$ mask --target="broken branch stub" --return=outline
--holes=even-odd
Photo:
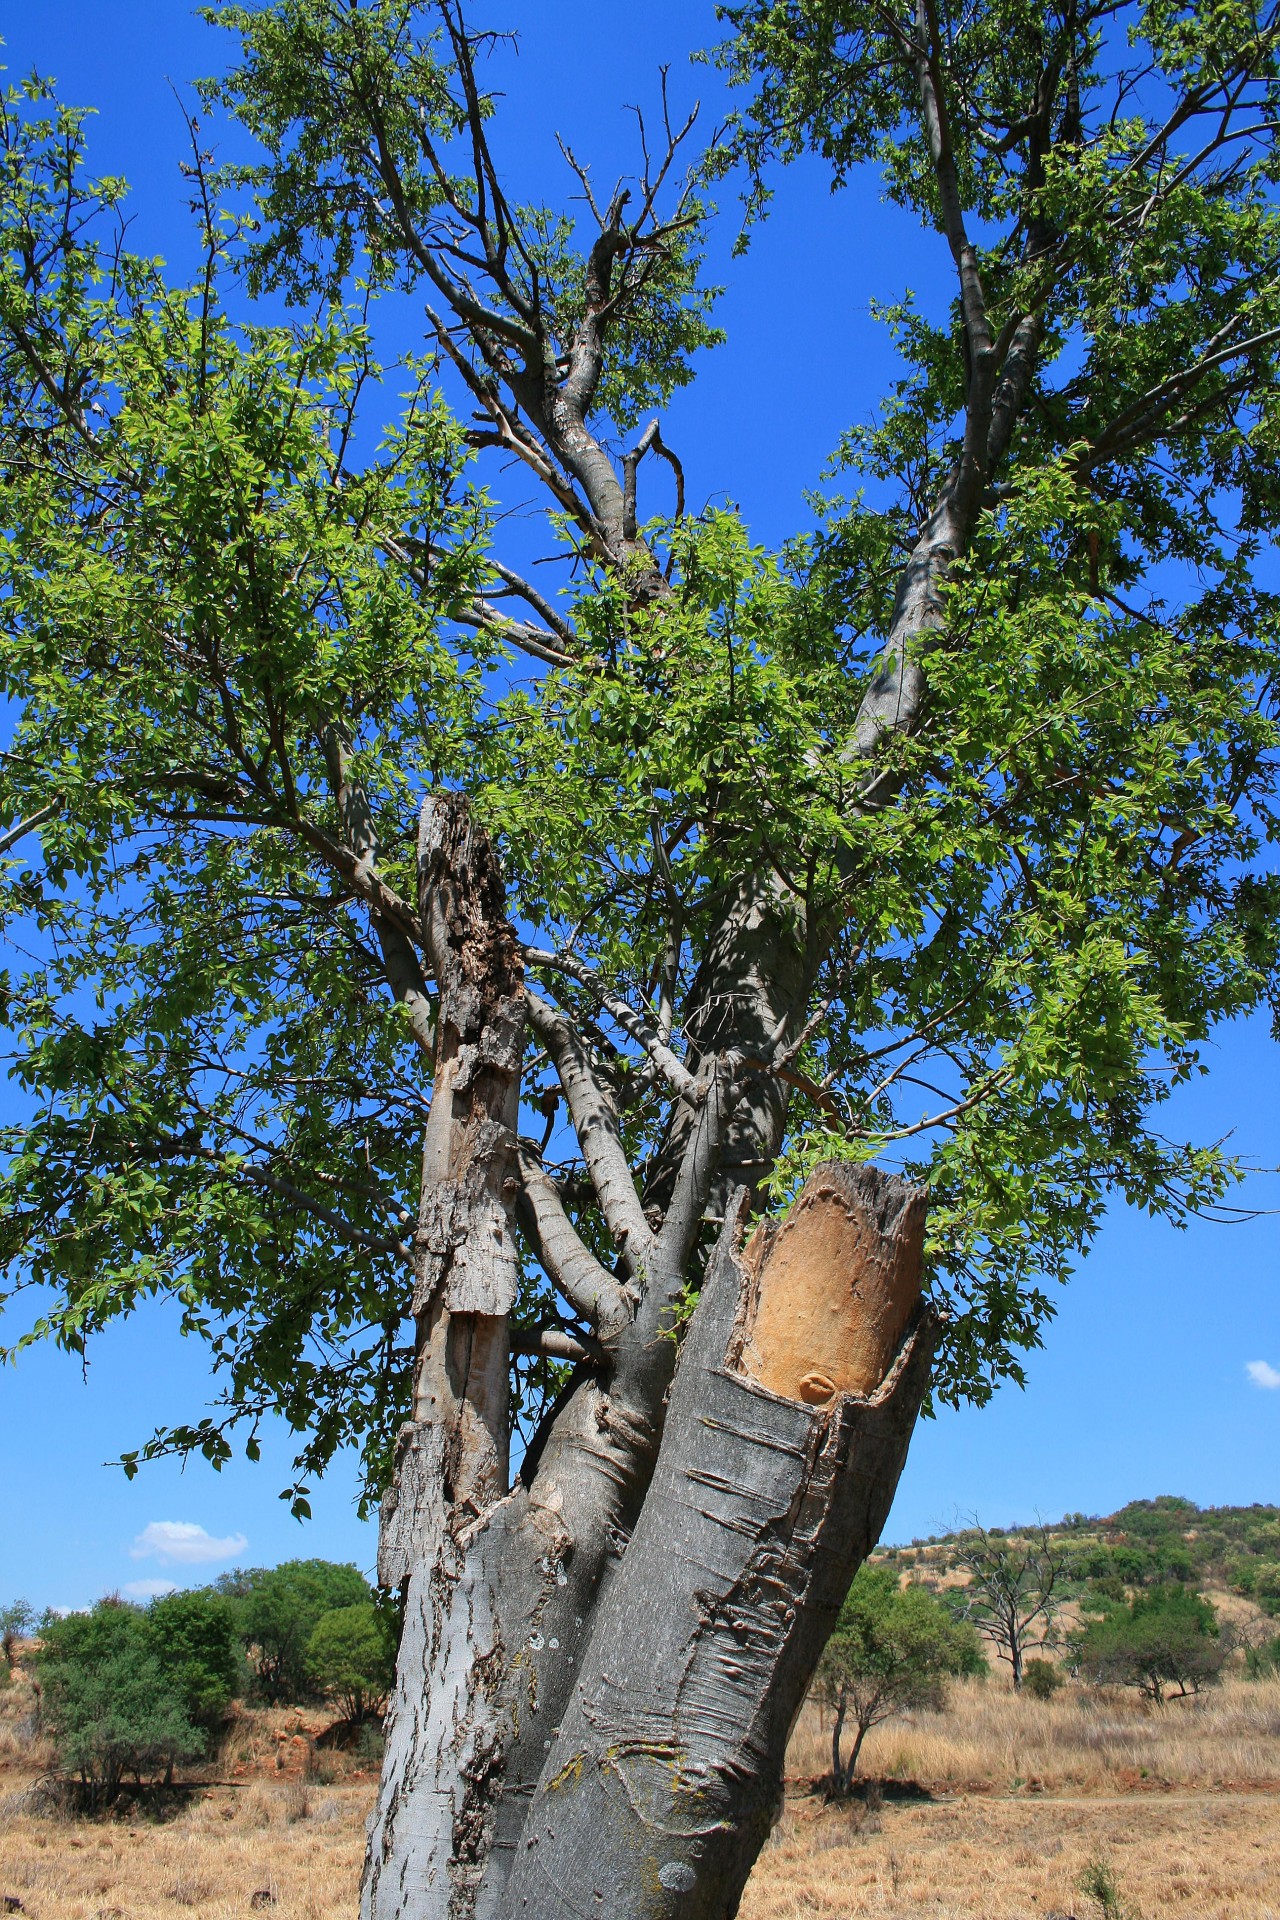
[[[815,1174],[786,1224],[757,1235],[747,1257],[737,1251],[741,1199],[722,1234],[679,1361],[659,1460],[634,1537],[602,1600],[582,1670],[527,1818],[503,1909],[510,1920],[559,1920],[565,1911],[609,1913],[611,1920],[729,1920],[775,1812],[788,1734],[855,1570],[875,1544],[889,1509],[927,1382],[939,1323],[919,1298],[925,1198],[916,1188],[872,1170],[825,1166]],[[783,1339],[787,1288],[803,1298],[795,1340]],[[805,1397],[802,1382],[818,1372],[833,1388],[821,1405]],[[862,1392],[843,1384],[854,1367],[877,1375]],[[756,1376],[763,1371],[794,1389],[785,1393]]]

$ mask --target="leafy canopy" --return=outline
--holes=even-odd
[[[186,1677],[167,1664],[146,1612],[113,1600],[103,1600],[89,1612],[42,1622],[37,1662],[43,1718],[54,1739],[62,1769],[76,1775],[95,1801],[108,1806],[126,1779],[144,1785],[205,1751],[205,1735],[189,1719],[184,1699]]]
[[[1275,602],[1261,562],[1275,534],[1280,235],[1274,198],[1274,26],[1250,7],[928,10],[930,50],[878,9],[821,0],[735,6],[723,62],[745,100],[733,139],[681,183],[657,167],[595,222],[508,199],[480,137],[500,105],[482,86],[485,54],[451,7],[285,0],[213,11],[239,42],[239,64],[206,94],[259,140],[261,164],[218,182],[196,146],[190,177],[205,266],[189,287],[122,245],[122,184],[87,175],[83,120],[38,79],[8,91],[0,121],[0,682],[14,720],[0,775],[3,1018],[22,1115],[5,1129],[0,1246],[11,1289],[42,1288],[32,1332],[79,1352],[100,1328],[158,1294],[210,1345],[226,1405],[144,1446],[228,1457],[231,1429],[278,1407],[303,1438],[292,1500],[343,1445],[359,1446],[375,1494],[407,1399],[410,1239],[434,1028],[414,903],[415,812],[424,791],[463,789],[498,840],[516,922],[545,961],[529,966],[586,1037],[641,1185],[660,1197],[674,1103],[636,1032],[652,1027],[694,1071],[728,1017],[711,988],[728,905],[761,899],[761,948],[795,948],[772,1075],[788,1101],[781,1149],[758,1179],[783,1201],[815,1157],[896,1158],[931,1188],[929,1287],[951,1316],[937,1392],[981,1400],[1021,1363],[1113,1194],[1176,1220],[1221,1201],[1236,1169],[1224,1150],[1164,1138],[1160,1104],[1196,1072],[1212,1025],[1259,1003],[1274,969]],[[809,146],[859,184],[867,166],[961,265],[961,296],[941,321],[887,288],[903,377],[837,456],[858,489],[775,554],[724,510],[630,525],[605,437],[667,398],[715,336],[701,264],[709,175],[736,164],[760,208],[775,167]],[[918,530],[957,471],[985,336],[1031,369],[917,652],[928,687],[919,725],[856,744]],[[530,1043],[523,1116],[587,1245],[611,1248],[545,1056]],[[522,481],[472,464],[497,445],[551,495],[545,594],[498,554]],[[377,357],[379,303],[394,292],[424,313],[422,354],[389,369]],[[573,1321],[530,1243],[520,1315],[526,1325]],[[920,118],[921,59],[948,114],[941,147]],[[518,1363],[531,1416],[557,1384],[553,1365]],[[252,294],[292,299],[295,317],[264,322]],[[596,370],[579,420],[569,406],[586,362]]]

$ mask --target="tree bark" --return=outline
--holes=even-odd
[[[874,1545],[890,1505],[928,1378],[936,1331],[932,1316],[918,1307],[925,1197],[892,1176],[828,1166],[820,1171],[782,1229],[763,1226],[744,1255],[737,1252],[738,1202],[721,1238],[678,1367],[659,1460],[635,1535],[602,1597],[584,1666],[527,1817],[506,1897],[504,1914],[534,1920],[605,1914],[612,1920],[729,1920],[777,1808],[787,1738],[854,1571]],[[833,1305],[820,1339],[809,1332],[763,1357],[756,1343],[773,1291],[803,1268],[806,1254],[821,1271],[810,1277]],[[866,1341],[863,1366],[877,1375],[872,1392],[850,1390],[835,1380],[875,1301],[883,1355],[876,1364]],[[796,1385],[795,1398],[760,1376]]]
[[[688,1135],[665,1226],[654,1234],[631,1201],[604,1114],[593,1109],[597,1175],[634,1230],[621,1249],[629,1285],[597,1265],[580,1242],[561,1278],[588,1301],[598,1348],[522,1483],[506,1491],[508,1329],[519,1264],[514,1212],[518,1187],[529,1231],[573,1235],[550,1186],[515,1140],[525,1004],[517,949],[505,915],[496,860],[459,799],[424,808],[420,853],[422,933],[437,983],[436,1076],[425,1141],[414,1304],[419,1330],[414,1416],[401,1432],[395,1480],[384,1505],[379,1577],[405,1591],[405,1621],[379,1801],[372,1819],[361,1910],[366,1920],[507,1920],[516,1914],[601,1911],[562,1901],[587,1855],[600,1857],[612,1914],[731,1914],[778,1797],[786,1737],[853,1572],[880,1532],[927,1379],[933,1328],[918,1312],[924,1195],[872,1171],[830,1166],[813,1178],[781,1228],[766,1222],[740,1255],[735,1200],[666,1405],[677,1348],[663,1329],[664,1304],[678,1292],[726,1130],[714,1081]],[[669,1807],[654,1799],[667,1775]]]
[[[463,799],[449,795],[424,804],[419,835],[419,906],[424,941],[438,988],[433,1095],[425,1134],[413,1305],[418,1331],[412,1415],[399,1436],[394,1478],[383,1505],[379,1581],[405,1591],[405,1617],[378,1804],[372,1817],[361,1910],[367,1916],[446,1912],[455,1882],[465,1880],[484,1816],[486,1764],[495,1744],[493,1662],[499,1587],[526,1558],[502,1550],[503,1528],[477,1522],[507,1490],[509,1398],[507,1316],[515,1298],[520,1266],[514,1219],[519,1078],[524,1041],[522,963],[506,914],[500,870],[486,836],[473,825]]]

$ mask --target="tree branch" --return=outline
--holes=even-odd
[[[526,986],[526,999],[529,1022],[548,1052],[563,1087],[578,1140],[602,1210],[628,1272],[634,1275],[650,1261],[656,1244],[644,1214],[623,1146],[613,1105],[595,1075],[580,1037],[565,1017]]]
[[[585,1246],[568,1216],[559,1193],[532,1148],[522,1141],[517,1148],[521,1187],[517,1203],[518,1219],[538,1258],[551,1280],[580,1316],[589,1321],[606,1341],[624,1326],[630,1318],[627,1300],[619,1283]]]

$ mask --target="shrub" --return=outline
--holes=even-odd
[[[204,1750],[205,1738],[187,1716],[179,1682],[157,1656],[144,1612],[109,1599],[86,1614],[75,1614],[43,1624],[38,1662],[44,1721],[54,1740],[62,1769],[78,1777],[91,1804],[110,1805],[128,1778],[141,1786],[172,1777],[174,1763],[196,1757]]]
[[[817,1682],[820,1693],[833,1708],[832,1775],[836,1788],[847,1792],[855,1774],[863,1740],[871,1727],[912,1706],[941,1706],[947,1675],[986,1672],[977,1633],[970,1627],[953,1619],[945,1606],[918,1584],[901,1588],[890,1570],[865,1566],[856,1575],[818,1669]],[[854,1740],[846,1761],[841,1753],[845,1723],[854,1726]]]
[[[17,1599],[0,1608],[0,1649],[3,1653],[4,1663],[4,1673],[6,1678],[12,1667],[16,1640],[29,1634],[36,1624],[35,1609],[23,1599]]]
[[[1096,1682],[1133,1686],[1159,1704],[1171,1688],[1181,1697],[1219,1679],[1226,1654],[1220,1643],[1215,1612],[1211,1604],[1182,1585],[1170,1585],[1143,1591],[1133,1601],[1090,1623],[1079,1640],[1080,1671]]]
[[[1249,1677],[1257,1679],[1270,1677],[1280,1671],[1280,1635],[1275,1635],[1259,1645],[1248,1646],[1245,1650],[1245,1666]]]
[[[1022,1674],[1022,1686],[1033,1698],[1043,1701],[1051,1700],[1064,1683],[1065,1677],[1061,1670],[1054,1662],[1040,1658],[1032,1658],[1025,1663]]]
[[[222,1718],[236,1690],[239,1673],[238,1648],[232,1604],[224,1597],[208,1589],[171,1594],[152,1603],[147,1615],[148,1632],[153,1650],[177,1691],[189,1719],[195,1724],[211,1729]]]
[[[359,1723],[383,1705],[394,1677],[395,1652],[383,1617],[370,1601],[330,1611],[322,1616],[309,1639],[306,1659],[307,1673],[314,1687],[342,1709],[347,1720]]]

